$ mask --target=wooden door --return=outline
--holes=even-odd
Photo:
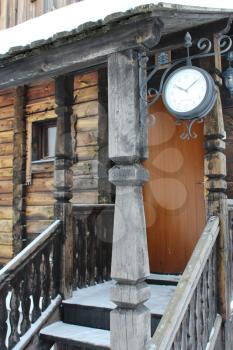
[[[180,135],[186,128],[182,125],[176,125],[175,120],[166,110],[162,102],[158,102],[151,110],[151,118],[149,130],[149,158],[144,164],[150,173],[150,179],[144,188],[144,199],[147,229],[149,255],[151,272],[164,273],[181,273],[184,269],[199,237],[205,225],[204,192],[204,157],[203,134],[203,123],[196,124],[193,129],[198,136],[194,139],[188,140],[181,140]],[[155,117],[155,123],[153,123],[153,114]]]

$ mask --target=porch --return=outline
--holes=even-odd
[[[210,60],[208,70],[220,68],[221,45],[218,34],[229,30],[229,15],[175,8],[177,16],[168,8],[146,6],[121,14],[112,15],[103,22],[80,27],[71,34],[63,33],[61,43],[58,36],[48,42],[34,43],[28,48],[17,48],[7,55],[0,70],[0,88],[16,86],[15,121],[13,136],[13,159],[14,237],[24,238],[25,227],[30,225],[35,234],[40,220],[46,225],[46,229],[9,262],[0,272],[0,349],[49,349],[55,344],[62,349],[94,349],[109,348],[113,350],[176,349],[229,349],[232,345],[231,333],[232,261],[232,250],[231,226],[226,193],[226,183],[225,132],[220,94],[218,90],[216,104],[204,121],[201,135],[205,145],[200,141],[202,151],[200,159],[202,163],[200,183],[203,202],[201,210],[202,220],[195,220],[198,225],[203,222],[205,227],[195,229],[195,242],[183,262],[182,275],[176,287],[176,277],[168,277],[165,286],[164,276],[150,276],[150,269],[147,242],[147,229],[144,210],[143,185],[150,180],[144,162],[148,157],[148,119],[147,90],[142,88],[147,80],[147,56],[153,57],[150,50],[178,47],[181,55],[184,33],[188,28],[193,29],[195,41],[204,29],[214,41],[214,53],[218,59]],[[78,146],[77,131],[86,115],[73,118],[74,101],[81,95],[75,92],[75,80],[77,72],[89,71],[96,67],[104,72],[105,92],[98,90],[106,105],[106,81],[108,76],[108,112],[104,132],[108,137],[107,148],[101,133],[93,133],[90,138],[91,148],[104,156],[105,174],[98,168],[98,190],[104,195],[97,198],[98,203],[74,204],[71,199],[81,195],[73,191],[73,183],[80,187],[79,171],[73,176],[75,158],[77,164],[77,149],[85,153],[86,133]],[[54,78],[54,100],[49,119],[57,119],[55,158],[50,165],[37,159],[33,165],[33,117],[28,117],[28,128],[25,127],[25,88],[19,84],[31,84],[34,79]],[[31,188],[25,196],[25,184],[32,184],[33,166],[36,174],[34,179],[38,180],[38,169],[41,165],[51,171],[51,165],[54,171],[54,189],[49,199],[54,212],[51,225],[46,218],[49,207],[42,204],[47,200],[43,191],[46,175],[39,178],[38,182],[42,193],[34,198]],[[99,180],[105,180],[109,169],[108,187],[115,185],[113,204]],[[90,123],[99,126],[99,104]],[[189,221],[193,216],[188,215],[184,232],[190,233]],[[36,208],[27,210],[28,203],[37,203],[39,197],[39,204]],[[48,153],[48,146],[45,141],[40,154]],[[106,304],[107,292],[111,286],[111,301]],[[197,199],[197,204],[192,204],[198,218],[199,203]],[[10,311],[5,305],[10,292]],[[183,201],[180,209],[192,208]],[[25,133],[30,136],[27,149]],[[14,69],[14,79],[8,75]],[[84,155],[79,152],[78,161]],[[101,300],[96,296],[101,292]],[[91,306],[89,297],[94,301]]]

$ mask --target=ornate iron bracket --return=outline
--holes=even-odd
[[[196,45],[200,53],[191,55],[190,53],[190,49],[193,45],[192,38],[189,32],[187,32],[184,39],[184,46],[187,51],[187,56],[176,60],[166,61],[166,55],[161,56],[158,63],[153,66],[149,67],[149,72],[146,79],[140,83],[140,97],[147,105],[149,107],[156,103],[162,94],[163,88],[164,83],[170,72],[179,65],[192,66],[192,60],[199,59],[214,56],[215,54],[214,50],[212,50],[212,42],[207,38],[203,38],[199,39]],[[198,121],[202,121],[205,116],[201,116],[190,120],[180,119],[179,117],[178,123],[185,122],[187,127],[186,133],[182,133],[181,138],[186,139],[196,138],[197,136],[192,130],[193,125]],[[232,45],[232,39],[227,35],[220,35],[218,39],[219,41],[220,54],[223,55],[231,49]],[[153,88],[147,88],[148,83],[155,75],[159,70],[164,70],[159,85],[159,89]],[[146,51],[139,54],[139,64],[141,68],[145,67],[149,59]],[[163,67],[166,62],[166,68]]]

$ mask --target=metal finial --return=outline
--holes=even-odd
[[[185,39],[184,45],[187,49],[188,48],[192,46],[192,38],[189,32],[187,32],[184,39]]]

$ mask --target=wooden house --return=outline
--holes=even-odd
[[[233,100],[227,88],[227,59],[231,63],[232,10],[157,3],[138,5],[139,1],[134,0],[135,8],[130,8],[126,3],[112,4],[106,2],[91,18],[87,10],[91,0],[85,0],[0,32],[0,124],[0,263],[3,267],[0,271],[0,349],[50,349],[55,344],[58,349],[167,350],[232,349],[232,220],[233,178],[232,174]],[[192,116],[184,111],[194,99],[201,101]],[[3,23],[1,28],[24,21],[20,18]],[[170,83],[177,73],[190,70]],[[32,1],[27,6],[39,6],[40,1]],[[69,3],[56,1],[62,6]]]

